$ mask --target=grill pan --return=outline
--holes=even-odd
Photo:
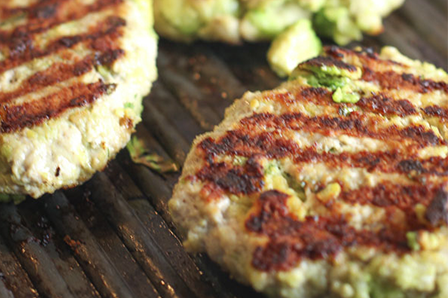
[[[205,255],[188,255],[183,248],[167,211],[167,203],[179,173],[161,175],[132,162],[125,149],[102,173],[97,174],[83,186],[45,196],[38,200],[28,199],[19,205],[5,204],[0,205],[0,297],[118,297],[241,298],[261,296],[249,288],[235,282]],[[224,109],[247,90],[261,90],[276,87],[280,82],[264,61],[268,44],[249,44],[239,47],[216,44],[196,43],[192,45],[183,45],[161,40],[158,59],[159,79],[155,84],[150,96],[144,100],[143,122],[137,127],[137,135],[153,150],[182,164],[195,136],[213,128],[223,117]],[[448,66],[447,29],[448,2],[444,0],[407,0],[404,6],[385,21],[386,32],[378,37],[366,37],[361,45],[377,49],[386,44],[395,46],[405,54],[413,58],[429,61],[446,70]]]

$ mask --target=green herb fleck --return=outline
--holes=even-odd
[[[418,234],[415,232],[408,232],[406,235],[408,245],[412,250],[417,251],[421,249],[420,245],[418,241]]]
[[[26,199],[26,197],[25,195],[7,194],[0,194],[0,203],[7,203],[12,201],[16,205],[21,203],[22,202]]]
[[[133,136],[130,141],[127,145],[127,148],[134,163],[141,164],[147,166],[147,167],[160,173],[175,172],[179,170],[179,166],[173,161],[169,159],[166,159],[155,153],[145,148],[144,142],[140,140],[135,136]]]
[[[334,102],[339,103],[357,103],[360,99],[360,95],[354,92],[350,92],[346,90],[343,90],[346,88],[337,88],[335,92],[333,93],[332,98]]]
[[[134,104],[130,102],[128,102],[124,104],[124,108],[133,109],[134,108]]]

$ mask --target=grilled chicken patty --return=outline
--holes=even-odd
[[[142,0],[55,0],[17,1],[9,0],[0,2],[0,192],[11,194],[29,194],[35,198],[47,192],[52,192],[61,187],[73,186],[90,178],[96,170],[102,169],[128,141],[131,133],[140,119],[142,97],[147,94],[156,75],[155,59],[156,55],[156,36],[152,28],[153,21],[151,1]]]
[[[292,80],[271,91],[248,93],[227,110],[225,119],[214,131],[198,137],[195,141],[169,205],[173,219],[186,237],[185,247],[194,252],[206,252],[237,279],[272,297],[342,297],[347,298],[448,297],[448,83],[448,74],[432,65],[408,59],[393,48],[384,48],[380,56],[369,50],[348,50],[336,47],[326,47],[322,56],[298,65]]]

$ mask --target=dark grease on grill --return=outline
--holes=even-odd
[[[348,224],[344,218],[337,215],[330,217],[309,216],[303,221],[299,221],[296,216],[288,211],[287,200],[289,196],[278,191],[273,190],[262,193],[256,203],[256,210],[246,221],[245,226],[247,230],[268,237],[268,243],[258,247],[253,254],[252,264],[256,269],[264,271],[279,270],[288,270],[296,266],[301,259],[331,259],[339,252],[346,248],[362,245],[373,247],[386,251],[394,251],[400,253],[410,252],[406,238],[406,230],[392,224],[388,228],[375,232],[364,230],[356,230]]]
[[[406,73],[402,74],[395,72],[391,71],[381,72],[376,72],[369,68],[365,67],[363,73],[362,80],[369,82],[374,82],[378,84],[385,89],[409,89],[415,92],[422,93],[426,93],[431,92],[435,90],[439,90],[443,92],[448,93],[448,84],[442,81],[438,82],[428,79],[422,79],[418,78],[411,74]]]

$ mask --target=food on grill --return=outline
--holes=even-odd
[[[285,77],[291,74],[292,70],[300,63],[317,56],[320,54],[322,47],[321,41],[316,35],[312,28],[312,23],[308,20],[304,19],[289,27],[276,38],[272,43],[267,55],[268,61],[274,71],[281,77]]]
[[[320,43],[314,32],[313,27],[319,35],[332,38],[339,44],[344,45],[353,40],[361,40],[363,31],[369,34],[378,34],[383,30],[382,18],[403,4],[404,0],[279,0],[154,0],[155,26],[157,32],[163,36],[178,41],[189,42],[198,39],[213,41],[219,41],[236,44],[245,41],[274,40],[268,55],[268,60],[273,70],[280,76],[287,76],[297,63],[302,62],[318,54],[317,48]]]
[[[396,49],[388,47],[379,55],[367,49],[352,50],[325,46],[322,56],[299,65],[292,80],[271,91],[248,93],[227,110],[225,120],[211,132],[196,138],[169,205],[173,219],[186,237],[185,247],[192,252],[206,252],[237,279],[272,297],[342,297],[347,298],[448,297],[448,74],[432,65],[411,60],[401,55]]]
[[[385,0],[381,1],[375,0],[328,0],[323,6],[314,16],[314,24],[317,31],[320,35],[332,38],[339,44],[343,45],[348,43],[353,40],[361,40],[363,32],[372,35],[377,35],[383,31],[382,18],[387,16],[394,10],[402,5],[405,0]]]
[[[339,44],[345,44],[352,40],[360,40],[363,31],[372,34],[377,34],[382,31],[382,18],[401,5],[405,0],[367,0],[363,1],[355,0],[200,0],[155,0],[155,27],[159,34],[171,39],[183,41],[191,41],[197,39],[222,41],[232,43],[237,43],[243,40],[252,41],[273,39],[288,27],[302,19],[312,19],[320,34],[334,38]]]
[[[142,97],[147,94],[156,75],[155,59],[157,38],[153,30],[152,5],[150,1],[112,0],[67,0],[63,1],[2,1],[0,5],[0,133],[0,192],[10,194],[30,194],[33,198],[62,187],[74,186],[90,178],[96,170],[104,168],[108,160],[114,157],[118,150],[124,147],[140,118]]]

